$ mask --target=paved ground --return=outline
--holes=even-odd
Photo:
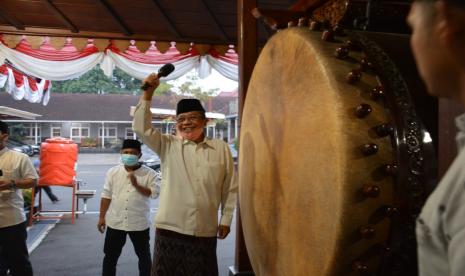
[[[31,259],[36,276],[84,276],[100,275],[103,256],[103,245],[104,235],[95,230],[98,217],[99,197],[106,171],[119,161],[119,154],[80,154],[78,161],[78,177],[84,181],[83,189],[97,190],[96,197],[88,201],[87,207],[88,213],[79,215],[73,226],[69,215],[65,215],[61,220],[53,221],[41,221],[35,224],[29,230],[28,246],[31,252]],[[234,264],[235,226],[235,220],[232,226],[232,232],[226,240],[218,242],[218,258],[220,275],[228,275],[228,267]],[[117,275],[126,276],[138,275],[137,264],[137,257],[134,252],[129,238],[119,260]],[[52,204],[44,193],[43,202],[44,210],[71,210],[71,188],[63,187],[53,187],[53,191],[61,200],[56,204]],[[153,200],[152,205],[153,216],[158,206],[158,200]],[[153,235],[151,241],[151,247],[153,251]],[[79,202],[81,211],[83,202]]]

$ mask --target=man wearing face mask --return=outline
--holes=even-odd
[[[149,86],[144,92],[134,114],[133,128],[136,134],[153,150],[158,154],[161,160],[161,169],[163,173],[159,207],[155,219],[156,234],[152,275],[162,276],[183,275],[187,276],[191,275],[214,276],[218,275],[216,251],[217,238],[224,239],[229,233],[234,209],[236,204],[237,186],[235,179],[234,165],[228,145],[223,140],[206,138],[204,132],[207,122],[204,109],[199,101],[195,99],[184,99],[178,102],[176,112],[177,136],[162,134],[151,125],[152,116],[150,109],[153,93],[159,82],[156,74],[152,74],[143,81]],[[218,221],[218,211],[221,206],[221,217]]]
[[[26,223],[26,218],[24,214],[24,202],[21,189],[32,188],[35,184],[38,177],[33,165],[27,155],[11,150],[6,147],[6,143],[8,138],[8,125],[4,122],[0,121],[0,223],[0,258],[10,270],[10,275],[29,276],[33,274],[26,243],[27,236]]]
[[[150,239],[149,233],[150,223],[150,198],[154,198],[158,197],[159,189],[156,185],[156,175],[154,171],[146,166],[142,166],[138,161],[141,156],[141,145],[139,141],[128,139],[123,141],[121,153],[121,158],[122,164],[111,168],[107,173],[106,180],[103,188],[100,209],[100,214],[97,228],[102,233],[106,230],[104,249],[105,256],[103,262],[102,276],[116,275],[116,266],[123,247],[126,241],[126,236],[129,235],[134,247],[135,252],[139,259],[139,276],[145,276],[150,275],[151,268]]]

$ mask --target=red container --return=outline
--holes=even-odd
[[[72,140],[64,138],[50,138],[41,144],[40,159],[40,172],[39,185],[49,185],[72,186],[76,175],[76,165],[78,154],[78,147]]]

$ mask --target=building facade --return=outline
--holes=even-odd
[[[49,138],[60,137],[72,139],[81,147],[108,149],[118,149],[123,139],[137,138],[131,128],[132,118],[130,112],[131,108],[137,104],[139,96],[133,95],[109,94],[66,94],[54,93],[47,106],[35,103],[30,103],[26,101],[16,101],[8,93],[0,92],[0,105],[27,111],[40,115],[35,119],[6,119],[10,126],[10,136],[30,144],[39,144]],[[172,133],[174,126],[173,119],[176,101],[169,95],[155,97],[153,103],[153,125],[164,133]],[[207,128],[207,136],[219,138],[231,143],[237,136],[237,130],[231,129],[238,124],[230,124],[231,115],[221,113],[208,110],[207,116],[211,118],[210,122]],[[227,105],[227,108],[216,108],[222,110],[229,110],[230,101],[219,98],[213,98],[214,107]]]

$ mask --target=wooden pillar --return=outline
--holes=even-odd
[[[257,0],[237,0],[237,6],[238,22],[237,26],[238,38],[239,70],[239,127],[237,124],[235,129],[240,128],[240,123],[248,86],[254,66],[258,57],[257,28],[257,24],[256,19],[252,16],[251,11],[257,7]],[[240,215],[240,207],[238,203],[237,209],[236,224],[236,242],[235,265],[230,268],[230,275],[253,275],[253,271],[250,262],[245,245]]]

